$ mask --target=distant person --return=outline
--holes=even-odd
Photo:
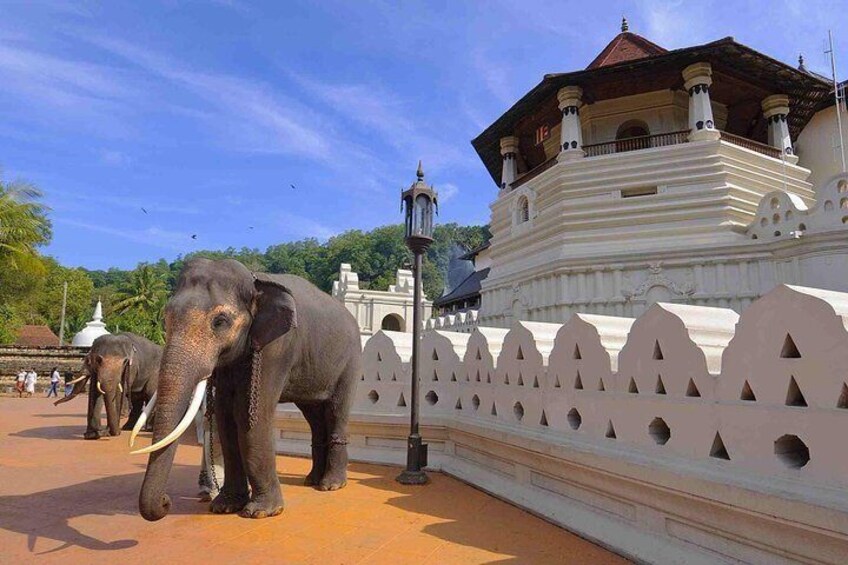
[[[29,399],[35,392],[35,387],[37,379],[37,372],[33,369],[26,374],[25,385],[26,391],[26,395]]]
[[[50,381],[50,388],[47,395],[47,399],[51,397],[51,395],[58,398],[58,393],[57,389],[61,378],[57,367],[54,367],[51,372]]]
[[[23,397],[25,389],[25,382],[27,374],[26,370],[21,370],[17,375],[16,386],[17,392],[18,390],[19,397]]]

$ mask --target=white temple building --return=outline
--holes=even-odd
[[[491,208],[490,272],[480,283],[480,325],[508,327],[515,321],[564,322],[574,312],[634,317],[658,302],[724,307],[739,311],[782,282],[848,292],[848,179],[843,166],[835,116],[841,110],[848,130],[848,113],[835,106],[832,82],[812,72],[777,61],[729,38],[670,52],[627,29],[625,21],[622,30],[585,70],[548,75],[472,142],[499,190]],[[446,329],[451,325],[444,320],[429,325]]]
[[[356,319],[362,335],[371,335],[382,329],[397,332],[412,332],[413,299],[414,285],[412,271],[403,269],[396,270],[396,284],[392,285],[385,291],[360,288],[359,275],[353,271],[350,264],[342,263],[340,267],[339,280],[333,282],[332,296],[343,303]],[[432,310],[432,303],[423,296],[423,316],[425,320],[430,317]]]
[[[91,347],[94,341],[99,337],[111,333],[106,330],[106,325],[102,320],[102,304],[98,300],[93,315],[92,320],[86,323],[85,327],[72,338],[72,346],[79,347]]]

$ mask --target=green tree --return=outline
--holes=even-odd
[[[61,266],[55,259],[49,257],[44,259],[47,267],[47,275],[37,292],[37,297],[34,302],[35,307],[30,316],[28,323],[46,323],[58,335],[60,331],[61,313],[63,299],[64,283],[68,282],[68,290],[66,312],[66,337],[70,337],[82,328],[91,317],[94,288],[92,281],[84,270],[76,268],[72,269]]]
[[[9,183],[0,181],[0,258],[4,259],[7,265],[14,269],[18,267],[18,262],[25,257],[34,257],[38,255],[37,248],[48,243],[52,236],[51,225],[46,215],[48,209],[40,201],[42,194],[35,186],[22,182]]]
[[[129,278],[119,290],[117,301],[113,306],[114,310],[120,314],[133,310],[144,313],[152,314],[161,306],[162,298],[167,295],[168,289],[163,275],[151,264],[142,264],[131,273]]]

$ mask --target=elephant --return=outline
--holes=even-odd
[[[362,363],[358,323],[342,304],[304,279],[296,276],[254,273],[234,259],[214,260],[195,258],[186,263],[163,313],[167,335],[160,373],[152,445],[133,453],[150,453],[139,497],[139,513],[150,522],[164,518],[172,503],[165,490],[180,436],[191,423],[211,380],[215,389],[214,410],[224,458],[224,484],[209,506],[212,513],[237,513],[244,518],[266,518],[283,512],[284,502],[276,472],[274,418],[278,402],[293,402],[302,411],[312,431],[312,468],[304,482],[326,492],[344,487],[347,481],[347,422]]]
[[[101,414],[105,404],[109,436],[119,436],[122,430],[131,430],[140,416],[143,404],[150,401],[156,390],[163,348],[140,335],[128,333],[109,334],[98,337],[94,342],[84,360],[84,371],[88,374],[76,380],[72,392],[66,397],[55,402],[57,404],[71,400],[81,392],[89,380],[89,394],[86,431],[83,437],[89,441],[101,438]],[[126,408],[130,415],[124,426],[120,427],[120,419]]]

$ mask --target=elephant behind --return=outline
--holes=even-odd
[[[85,439],[98,439],[101,435],[101,413],[105,405],[108,431],[111,436],[120,436],[121,429],[130,430],[138,419],[144,404],[150,400],[156,390],[163,348],[141,336],[129,332],[99,336],[94,342],[84,361],[84,371],[88,374],[73,385],[74,389],[68,397],[59,400],[55,404],[71,400],[81,392],[88,381],[89,395]],[[129,412],[129,417],[122,429],[120,419],[125,409]]]

